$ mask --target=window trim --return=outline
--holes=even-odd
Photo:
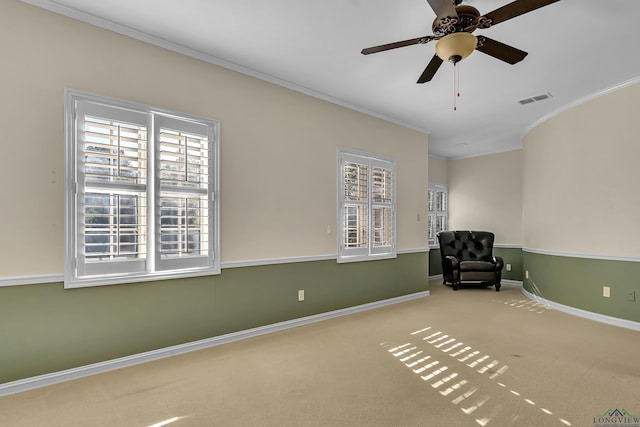
[[[374,154],[338,147],[337,152],[337,237],[337,262],[342,263],[397,258],[397,253],[397,192],[396,188],[397,174],[396,162],[394,159]],[[368,176],[371,177],[373,166],[383,166],[391,168],[391,202],[385,205],[390,206],[392,215],[391,224],[392,242],[388,250],[374,247],[373,242],[373,214],[373,207],[382,204],[373,202],[372,179],[368,180],[367,220],[368,224],[368,240],[366,248],[350,249],[344,247],[344,207],[346,203],[344,197],[344,163],[350,159],[360,161],[369,166]]]
[[[65,207],[64,216],[64,288],[76,288],[202,276],[220,274],[221,269],[220,252],[220,172],[219,161],[220,145],[220,124],[217,120],[166,110],[128,101],[66,88],[64,94],[65,183],[64,188]],[[208,199],[210,214],[208,263],[203,267],[188,267],[163,271],[156,268],[158,245],[155,241],[158,234],[156,228],[157,217],[155,208],[160,199],[160,191],[159,176],[155,176],[159,153],[154,147],[154,126],[148,127],[147,168],[149,174],[146,184],[148,229],[147,255],[143,263],[147,265],[142,272],[118,272],[81,276],[77,272],[77,257],[79,229],[78,218],[79,213],[76,208],[76,194],[82,184],[78,180],[78,145],[75,120],[77,103],[88,102],[97,106],[102,105],[109,108],[128,110],[135,114],[146,115],[152,125],[155,116],[206,126],[209,130],[209,176]]]

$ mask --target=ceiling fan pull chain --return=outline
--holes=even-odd
[[[460,73],[459,64],[456,68],[456,66],[453,67],[456,69],[456,77],[455,75],[456,80],[457,90],[456,88],[457,96],[458,97],[460,97]]]
[[[460,95],[459,90],[459,75],[456,62],[453,65],[453,72],[454,76],[453,83],[453,110],[457,112],[457,99]]]

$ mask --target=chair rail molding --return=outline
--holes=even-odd
[[[523,251],[529,253],[544,255],[564,257],[578,258],[585,259],[591,259],[615,261],[640,262],[640,257],[621,256],[611,255],[592,254],[584,253],[576,253],[556,251],[538,249],[523,247]]]

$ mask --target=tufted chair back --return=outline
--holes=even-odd
[[[485,231],[443,231],[438,234],[441,254],[442,258],[449,256],[453,256],[462,261],[491,261],[494,241],[494,233]]]

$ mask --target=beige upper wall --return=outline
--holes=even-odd
[[[561,113],[530,131],[524,138],[524,224],[524,244],[527,248],[568,253],[597,255],[638,257],[639,251],[637,243],[640,239],[638,216],[640,210],[639,169],[640,147],[638,132],[638,106],[640,102],[640,83],[600,97]]]
[[[63,273],[64,173],[63,95],[65,87],[221,120],[221,248],[222,262],[336,254],[337,147],[346,147],[394,158],[397,162],[397,242],[399,251],[426,247],[426,190],[428,178],[428,139],[426,135],[278,86],[101,29],[13,0],[5,0],[0,3],[0,48],[3,53],[0,84],[4,100],[0,104],[0,116],[4,121],[2,141],[4,152],[0,177],[4,202],[0,215],[4,244],[0,246],[1,276]]]
[[[496,236],[496,244],[511,245],[522,245],[522,150],[512,151],[464,159],[448,161],[449,217],[449,228],[453,230],[485,230],[494,232]]]
[[[444,159],[440,159],[435,157],[429,156],[429,184],[438,184],[447,185],[448,179],[448,161]]]

